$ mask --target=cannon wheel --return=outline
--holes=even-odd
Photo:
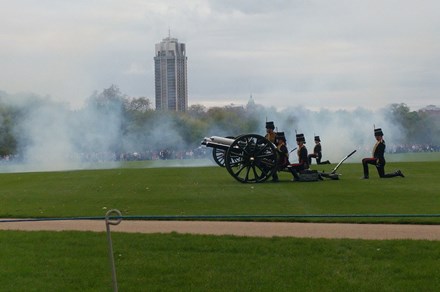
[[[277,170],[278,156],[275,146],[268,140],[260,135],[250,134],[238,136],[230,146],[226,152],[225,159],[225,165],[229,173],[237,180],[243,183],[256,183],[263,182],[269,178]]]
[[[226,150],[221,149],[217,148],[213,148],[212,151],[213,158],[216,163],[221,167],[225,167],[225,160]],[[236,139],[232,136],[228,136],[224,138]]]

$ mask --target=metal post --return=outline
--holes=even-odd
[[[107,233],[107,237],[109,249],[109,258],[111,267],[112,275],[113,291],[117,292],[119,290],[118,289],[114,259],[112,242],[110,230],[110,225],[118,225],[122,220],[122,215],[120,211],[116,209],[112,209],[107,212],[105,216],[106,229]],[[115,221],[110,221],[110,218],[109,218],[111,214],[117,216],[117,220]]]

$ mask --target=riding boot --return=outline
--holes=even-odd
[[[290,170],[291,172],[294,177],[295,178],[291,181],[299,181],[300,179],[298,172],[293,168],[290,168]]]

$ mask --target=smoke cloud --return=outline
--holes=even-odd
[[[119,167],[120,150],[131,153],[139,153],[151,150],[159,145],[175,145],[180,149],[190,150],[194,145],[185,145],[184,136],[188,133],[183,133],[174,120],[165,114],[160,115],[141,126],[148,129],[147,137],[133,134],[124,136],[124,117],[119,107],[108,107],[104,111],[91,104],[77,110],[71,110],[66,104],[53,102],[48,98],[36,97],[32,95],[9,95],[1,93],[0,102],[20,109],[19,123],[14,126],[14,135],[17,141],[20,155],[15,163],[0,167],[0,171],[16,172],[29,171],[52,171],[103,167],[102,162],[114,161],[110,167]],[[315,134],[321,137],[323,152],[323,159],[336,163],[352,151],[357,149],[357,153],[347,163],[360,161],[362,157],[371,155],[372,146],[375,142],[373,134],[374,125],[383,129],[387,143],[399,143],[402,137],[400,129],[389,121],[384,110],[373,111],[361,108],[352,111],[344,110],[331,111],[324,109],[314,111],[301,107],[293,107],[282,110],[258,106],[258,110],[253,113],[257,131],[252,132],[261,135],[265,134],[265,119],[274,121],[277,131],[285,131],[289,150],[296,148],[295,133],[301,133],[305,135],[309,152],[313,151]],[[204,136],[237,136],[241,134],[238,125],[225,123],[221,125],[208,125],[206,133],[202,133],[196,142],[201,141]],[[193,160],[190,164],[177,162],[173,166],[196,165]],[[156,160],[152,166],[161,167],[163,162]],[[296,154],[292,152],[290,162],[296,162]]]
[[[266,112],[268,120],[274,121],[277,131],[285,132],[288,149],[291,150],[296,147],[296,133],[304,133],[306,140],[306,146],[310,154],[313,150],[314,144],[314,136],[320,136],[323,154],[323,160],[329,160],[333,163],[337,162],[354,150],[358,151],[347,163],[351,161],[357,162],[363,157],[370,157],[373,146],[376,142],[374,136],[374,127],[383,129],[384,133],[384,138],[389,145],[399,143],[402,139],[402,133],[398,126],[390,122],[385,110],[380,109],[376,111],[360,108],[351,111],[345,110],[332,111],[324,109],[317,111],[309,110],[303,107],[291,107],[279,112],[274,110]],[[292,152],[290,159],[292,163],[297,161],[296,153]],[[264,129],[265,125],[262,122],[261,129]]]

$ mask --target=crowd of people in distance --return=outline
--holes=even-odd
[[[203,159],[208,158],[211,154],[203,147],[199,147],[195,149],[181,150],[160,149],[162,150],[151,150],[135,152],[114,152],[110,151],[92,152],[73,153],[66,156],[66,159],[73,161],[88,163],[114,162],[123,161],[137,161],[160,160],[171,160],[176,159],[180,160],[187,159]],[[0,158],[0,165],[4,165],[24,162],[24,158],[19,155],[6,155]]]
[[[164,149],[156,150],[152,150],[133,152],[106,152],[84,153],[78,154],[81,161],[86,162],[94,162],[117,161],[134,161],[157,160],[172,160],[176,159],[180,160],[185,159],[197,159],[206,158],[206,149],[200,147],[195,149],[181,150]]]
[[[397,145],[390,145],[390,150],[389,148],[388,153],[405,153],[424,152],[439,152],[440,150],[440,145],[424,144],[412,144],[414,145],[406,144],[401,144]]]

